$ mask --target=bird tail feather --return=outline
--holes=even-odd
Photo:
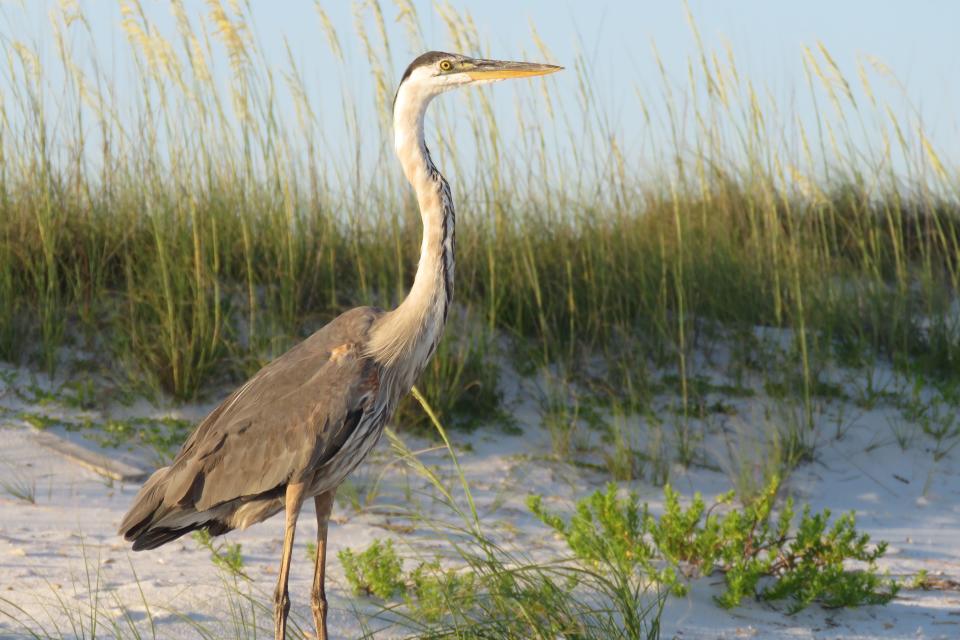
[[[165,500],[168,490],[169,473],[170,467],[164,467],[153,473],[135,497],[132,505],[122,521],[118,531],[126,540],[134,542],[132,548],[136,551],[156,548],[197,529],[207,528],[212,535],[219,535],[230,530],[229,526],[213,517],[211,513],[197,512],[194,508],[181,505],[169,505]]]

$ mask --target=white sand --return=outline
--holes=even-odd
[[[182,615],[212,628],[226,619],[222,634],[230,638],[231,601],[207,553],[188,537],[151,552],[133,554],[114,532],[138,486],[110,482],[36,445],[29,428],[13,416],[25,406],[0,384],[0,470],[0,480],[36,483],[36,504],[27,504],[0,490],[0,612],[22,608],[17,618],[57,636],[89,635],[89,590],[85,562],[99,572],[101,606],[125,629],[123,610],[147,638],[151,635],[139,589],[143,591],[157,626],[157,638],[199,637]],[[891,406],[864,412],[849,402],[834,401],[818,417],[817,460],[796,470],[786,486],[799,500],[837,513],[855,509],[860,528],[891,546],[880,567],[899,577],[925,569],[933,576],[960,581],[960,446],[935,463],[930,439],[917,434],[903,451],[892,436],[903,418]],[[825,610],[816,605],[792,617],[779,609],[751,601],[730,612],[717,607],[710,598],[719,592],[720,575],[694,582],[687,598],[669,598],[663,617],[663,638],[960,638],[960,593],[954,590],[905,591],[889,605],[849,610]],[[508,541],[527,551],[560,549],[560,543],[530,516],[523,502],[530,491],[549,496],[546,504],[559,508],[602,485],[607,479],[599,472],[549,461],[549,439],[532,407],[520,404],[517,418],[528,427],[523,436],[506,436],[492,427],[456,439],[473,447],[460,456],[485,522],[507,533]],[[426,510],[430,508],[420,481],[405,474],[400,464],[391,464],[372,500],[359,512],[346,504],[337,504],[334,515],[338,522],[331,530],[328,582],[332,638],[359,637],[361,620],[377,608],[350,594],[335,552],[346,547],[363,548],[375,537],[394,537],[403,553],[439,545],[431,531],[399,532],[390,526],[401,522],[381,512],[392,505],[405,506],[407,487]],[[282,535],[282,518],[276,518],[225,538],[241,544],[252,590],[267,604],[274,585]],[[304,548],[316,531],[312,508],[305,508],[300,521],[290,590],[294,614],[310,631],[309,592],[312,570]],[[765,421],[758,398],[731,400],[739,415],[719,421],[705,447],[721,466],[730,466],[721,433],[741,435]],[[731,488],[730,474],[696,467],[671,469],[671,483],[688,497],[696,489],[710,497]],[[366,491],[393,457],[384,439],[374,457],[355,474],[354,485]],[[631,485],[656,510],[663,490],[641,481]],[[0,615],[0,638],[23,636],[22,628]],[[440,451],[423,455],[425,460],[450,474],[450,466]],[[200,415],[207,407],[185,408],[185,415]],[[836,423],[844,426],[843,438],[835,438]],[[584,436],[599,446],[598,436],[587,431]],[[377,637],[403,635],[395,630]],[[257,620],[269,629],[269,618]],[[409,443],[415,449],[428,443]]]

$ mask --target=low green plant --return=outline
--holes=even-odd
[[[62,419],[55,418],[38,413],[25,411],[19,413],[17,417],[36,429],[43,430],[53,426],[59,425],[63,423]]]
[[[39,430],[43,430],[53,427],[62,427],[69,432],[81,432],[102,447],[115,448],[138,446],[147,447],[154,452],[157,464],[163,464],[170,460],[194,427],[194,422],[172,417],[143,417],[109,418],[101,422],[85,417],[51,416],[35,411],[22,411],[15,414],[17,418]]]
[[[932,575],[925,569],[921,569],[913,576],[908,579],[905,583],[906,588],[913,590],[919,590],[928,591],[932,590],[947,591],[956,591],[960,586],[960,582],[952,579],[941,574],[936,576]]]
[[[404,599],[408,607],[418,618],[430,623],[438,623],[450,611],[456,609],[469,610],[474,608],[477,583],[477,575],[470,571],[465,572],[443,568],[438,560],[420,563],[409,575],[407,579],[408,585]]]
[[[461,529],[464,545],[454,544],[466,565],[459,568],[445,568],[438,557],[420,562],[414,570],[405,574],[390,541],[375,540],[365,551],[356,553],[348,549],[339,554],[348,582],[356,594],[388,600],[400,597],[403,603],[383,606],[399,616],[398,623],[419,633],[416,637],[499,638],[518,639],[531,637],[638,640],[657,637],[656,626],[658,598],[643,599],[644,590],[638,582],[625,590],[618,580],[623,574],[603,574],[578,568],[565,559],[540,564],[512,555],[481,535]]]
[[[449,510],[443,517],[426,516],[419,510],[409,514],[414,521],[431,528],[449,544],[450,556],[430,558],[405,577],[406,590],[403,604],[385,606],[395,624],[421,637],[530,639],[535,638],[577,638],[581,640],[635,640],[658,637],[663,598],[649,589],[647,580],[615,570],[595,571],[585,567],[570,554],[548,561],[533,559],[524,553],[506,548],[486,534],[467,482],[445,430],[423,395],[415,386],[413,394],[443,440],[459,481],[459,491],[454,486],[410,450],[391,429],[386,432],[396,454],[407,464],[410,471],[428,482],[439,505]]]
[[[621,575],[632,575],[638,570],[680,594],[684,593],[684,587],[677,579],[672,567],[656,568],[657,550],[649,541],[650,514],[645,504],[641,509],[635,493],[623,498],[618,497],[617,485],[611,482],[603,492],[598,491],[578,501],[569,522],[545,509],[541,495],[531,495],[528,499],[528,506],[537,518],[560,534],[576,556],[595,568],[612,567]]]
[[[63,393],[62,401],[68,406],[75,409],[92,409],[96,406],[97,398],[97,393],[96,386],[93,379],[88,376],[86,377],[80,377],[64,384],[61,390]]]
[[[376,538],[364,551],[357,553],[348,548],[339,552],[338,557],[343,567],[346,579],[356,595],[374,595],[383,599],[388,599],[405,590],[402,575],[402,562],[394,549],[392,540],[387,539],[385,543]]]
[[[242,578],[246,580],[251,580],[243,570],[244,564],[241,550],[242,544],[225,542],[215,544],[210,533],[205,529],[199,529],[192,534],[193,539],[202,547],[207,549],[210,553],[212,562],[218,567],[233,576]]]
[[[921,569],[910,581],[908,585],[909,589],[921,589],[926,588],[928,577],[928,573],[925,569]]]
[[[641,507],[635,493],[620,498],[615,483],[578,501],[569,521],[545,509],[541,496],[531,496],[527,502],[533,514],[563,537],[577,557],[591,565],[606,564],[645,575],[678,596],[686,592],[686,579],[723,572],[726,589],[714,599],[724,608],[738,606],[746,595],[769,601],[789,600],[788,611],[794,613],[817,601],[826,607],[848,607],[889,602],[898,592],[900,584],[877,573],[876,561],[884,555],[887,545],[883,542],[871,547],[869,535],[857,531],[853,513],[841,515],[829,526],[830,510],[814,514],[805,505],[793,535],[794,507],[789,497],[775,518],[772,510],[781,481],[775,476],[761,494],[739,508],[730,507],[735,493],[724,493],[708,508],[698,492],[688,507],[681,506],[678,492],[666,486],[664,512],[659,518],[651,514],[646,504]],[[851,560],[866,565],[857,571],[846,566]]]
[[[854,513],[842,514],[828,529],[829,510],[811,515],[809,506],[805,504],[796,536],[784,546],[774,546],[775,553],[766,553],[761,565],[749,572],[738,569],[727,573],[727,584],[731,584],[733,578],[749,583],[755,574],[775,576],[775,583],[759,590],[759,596],[766,600],[790,599],[789,612],[794,614],[816,601],[828,608],[851,607],[874,604],[885,604],[898,594],[900,586],[896,581],[882,577],[877,573],[875,561],[885,554],[887,545],[884,541],[869,549],[869,535],[857,532]],[[849,560],[867,563],[865,570],[848,570],[844,563]],[[740,600],[731,600],[724,606],[735,606]],[[774,542],[787,542],[783,537]]]
[[[26,385],[12,387],[15,395],[26,403],[43,406],[55,404],[62,400],[61,395],[56,391],[47,388],[33,380],[32,382]]]
[[[131,417],[122,419],[112,418],[97,426],[95,438],[100,445],[114,448],[138,444],[148,446],[155,452],[159,462],[165,462],[172,458],[195,425],[190,421],[169,417],[152,418],[148,417]]]
[[[348,548],[338,554],[347,580],[356,595],[374,596],[384,601],[400,595],[412,615],[417,619],[427,623],[438,623],[453,610],[469,611],[473,608],[478,576],[475,572],[444,568],[437,558],[420,562],[414,570],[404,574],[401,561],[394,550],[392,541],[375,539],[364,551],[356,552]],[[307,553],[311,560],[315,560],[316,546],[308,543]]]

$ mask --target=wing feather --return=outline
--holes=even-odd
[[[264,367],[209,414],[193,432],[169,467],[160,471],[142,488],[121,527],[121,533],[138,535],[164,519],[166,515],[185,510],[201,512],[231,501],[266,493],[313,472],[341,448],[375,395],[378,381],[377,366],[362,354],[371,324],[383,312],[366,306],[348,311]]]

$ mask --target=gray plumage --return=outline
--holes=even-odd
[[[225,400],[196,428],[170,466],[156,471],[140,491],[120,527],[120,533],[134,542],[134,550],[154,548],[193,530],[206,527],[215,535],[258,522],[283,510],[284,487],[292,480],[305,480],[317,494],[337,486],[360,461],[364,453],[377,442],[387,414],[376,406],[380,377],[379,366],[361,352],[373,323],[384,312],[363,306],[343,314],[269,364]],[[357,438],[357,427],[365,422],[365,439]]]
[[[157,470],[140,490],[120,526],[120,533],[133,543],[133,550],[153,549],[196,529],[205,529],[214,535],[249,526],[285,510],[285,534],[274,604],[275,639],[284,638],[289,605],[287,588],[297,517],[305,500],[313,497],[318,524],[316,561],[311,601],[318,640],[326,640],[326,602],[324,586],[327,529],[336,489],[375,445],[401,397],[407,393],[438,346],[452,301],[455,264],[455,213],[449,185],[432,162],[425,143],[423,127],[427,105],[436,96],[451,88],[509,78],[541,75],[559,70],[559,66],[475,59],[455,54],[430,52],[417,58],[405,72],[394,101],[394,145],[405,175],[416,192],[423,224],[423,238],[416,276],[407,298],[389,313],[365,306],[346,312],[266,366],[218,406],[192,433],[170,466]]]

